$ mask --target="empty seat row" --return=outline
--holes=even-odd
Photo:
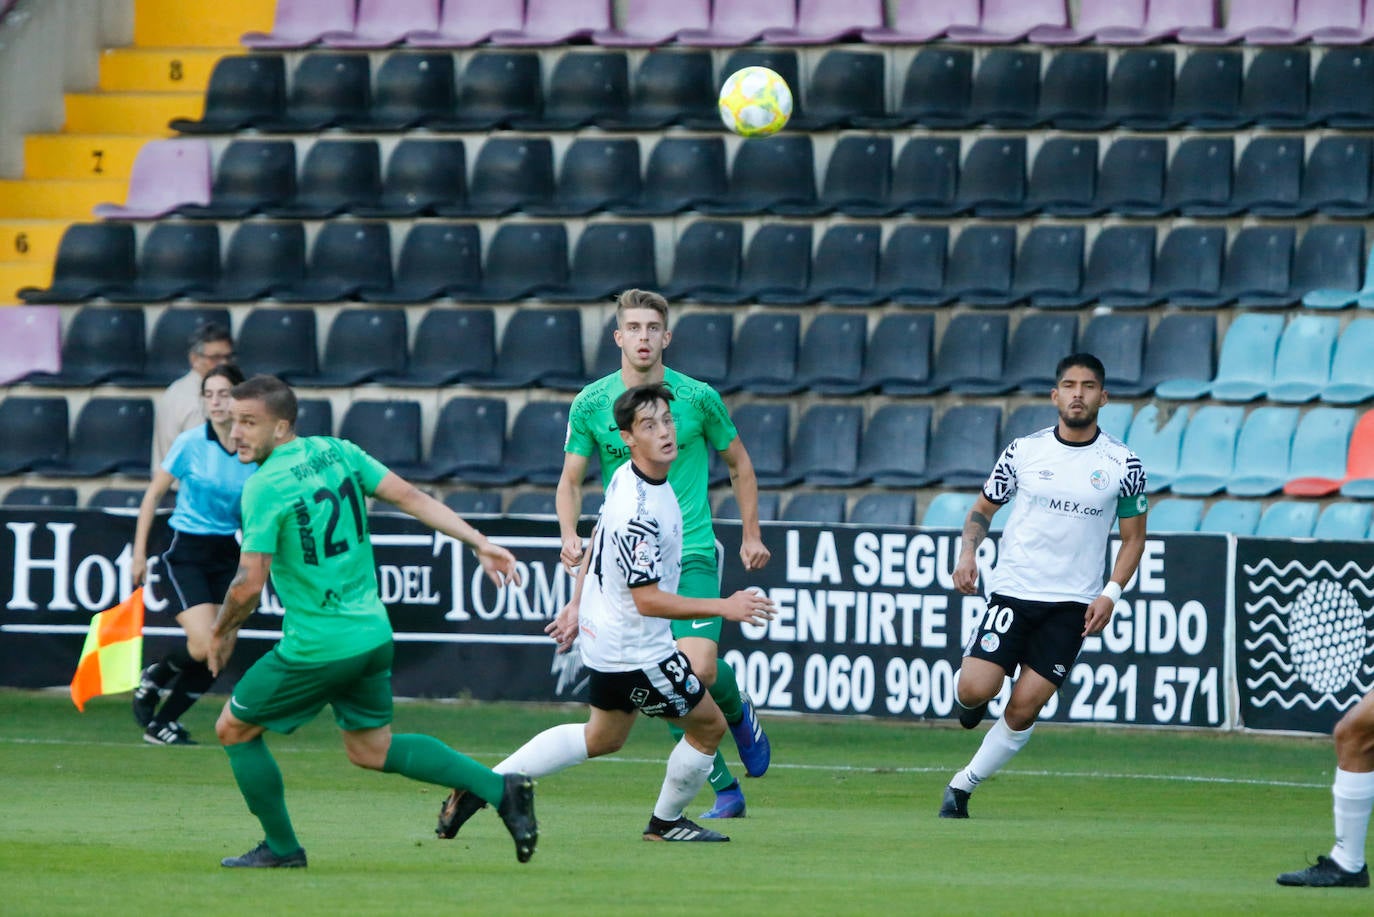
[[[1279,538],[1310,538],[1353,541],[1374,538],[1371,528],[1371,507],[1368,503],[1335,502],[1323,507],[1313,502],[1280,500],[1264,506],[1258,501],[1225,499],[1213,501],[1210,506],[1202,499],[1178,497],[1161,500],[1150,509],[1149,526],[1152,532],[1171,533],[1196,532]]]
[[[0,501],[0,506],[39,508],[77,508],[79,504],[92,509],[119,510],[129,512],[138,511],[144,492],[140,489],[116,487],[103,487],[96,490],[88,497],[84,504],[80,504],[77,487],[18,485],[7,489]],[[175,493],[169,491],[160,504],[160,508],[169,509],[175,504]]]

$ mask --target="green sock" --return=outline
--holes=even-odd
[[[387,773],[398,773],[411,779],[441,786],[472,791],[491,805],[498,806],[504,794],[504,777],[436,739],[424,734],[395,734],[393,738],[382,770]]]
[[[713,767],[708,782],[714,791],[719,792],[729,788],[736,781],[730,772],[724,758],[718,750],[715,755]],[[668,724],[675,742],[680,741],[685,734],[683,730],[676,725]]]
[[[273,853],[283,857],[302,848],[294,832],[286,806],[281,772],[261,736],[248,742],[225,746],[236,781],[249,809],[259,820],[265,833],[266,843]]]
[[[716,680],[709,690],[710,694],[720,708],[729,726],[737,725],[743,718],[743,702],[733,668],[723,659],[718,659]]]

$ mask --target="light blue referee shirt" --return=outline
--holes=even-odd
[[[185,431],[178,436],[160,466],[180,481],[175,508],[169,522],[172,528],[183,533],[201,535],[232,535],[239,529],[241,516],[240,501],[245,482],[259,465],[241,463],[235,453],[226,451],[216,438],[211,422],[207,422],[201,426]]]

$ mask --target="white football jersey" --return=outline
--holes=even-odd
[[[998,558],[988,582],[989,591],[1032,601],[1091,603],[1102,591],[1107,541],[1115,518],[1136,516],[1147,510],[1145,471],[1138,457],[1122,442],[1100,430],[1092,442],[1074,445],[1060,439],[1056,425],[1014,440],[1003,451],[982,491],[988,500],[1001,505],[1013,500],[1010,517],[1000,538]]]
[[[579,610],[580,631],[578,641],[584,666],[600,672],[630,671],[661,662],[677,651],[669,619],[641,616],[635,605],[631,589],[655,583],[665,592],[676,593],[680,575],[682,539],[682,515],[676,495],[666,480],[655,481],[642,476],[631,460],[615,471],[605,490],[604,501],[591,547]]]

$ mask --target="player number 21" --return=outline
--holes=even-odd
[[[316,504],[329,503],[329,517],[326,523],[324,535],[324,555],[327,559],[346,552],[351,545],[343,538],[335,539],[335,532],[341,516],[341,497],[347,499],[353,516],[357,543],[362,543],[364,531],[362,507],[353,478],[348,478],[339,487],[337,493],[322,487],[312,495]]]

